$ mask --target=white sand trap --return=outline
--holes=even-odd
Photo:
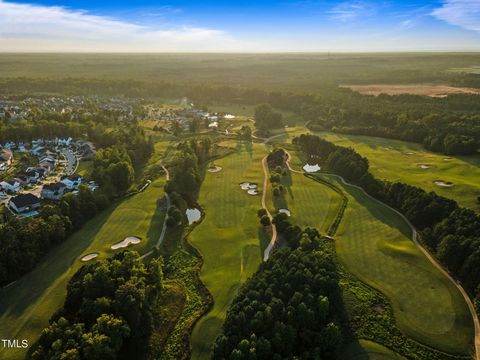
[[[218,166],[212,166],[208,168],[208,172],[214,173],[218,172],[222,170],[222,167]]]
[[[444,187],[452,187],[453,185],[453,183],[451,182],[440,180],[437,180],[433,181],[433,183],[439,186]]]
[[[246,191],[248,192],[247,193],[250,195],[257,195],[260,193],[255,189],[250,189]]]
[[[416,153],[412,152],[406,152],[407,155],[413,155]]]
[[[191,208],[186,210],[186,214],[189,224],[190,225],[200,220],[201,216],[201,212],[199,209],[195,208]]]
[[[312,165],[306,164],[303,168],[306,172],[310,173],[317,172],[321,170],[321,168],[318,164],[314,165]]]
[[[290,217],[291,216],[291,212],[287,209],[279,209],[278,211],[279,213],[283,213]]]
[[[450,161],[454,159],[450,157],[449,157],[445,158],[442,159],[445,161]]]
[[[98,257],[99,254],[97,253],[90,253],[92,254],[88,254],[81,258],[81,261],[86,262],[91,260],[97,257]]]
[[[229,114],[227,114],[223,117],[226,119],[235,119],[235,115]]]
[[[141,239],[137,237],[132,236],[128,236],[130,237],[127,237],[122,241],[115,244],[111,246],[112,247],[110,248],[115,250],[121,248],[125,248],[129,246],[130,244],[134,245],[140,243],[141,241]]]
[[[422,169],[427,169],[431,167],[431,165],[427,164],[419,164],[416,166]]]
[[[248,182],[239,183],[242,190],[247,191],[253,189],[257,189],[257,184]]]

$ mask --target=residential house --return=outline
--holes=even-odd
[[[37,146],[32,146],[32,148],[31,153],[36,156],[42,156],[44,155],[46,150],[45,149],[44,147],[40,145],[35,145]]]
[[[68,190],[77,190],[81,184],[82,182],[82,177],[78,175],[74,174],[73,175],[65,176],[64,175],[61,179],[61,182],[67,186]]]
[[[46,169],[44,175],[46,176],[52,172],[55,166],[49,162],[47,161],[43,161],[38,164],[37,169],[40,168]]]
[[[41,207],[40,199],[31,193],[21,194],[17,196],[11,198],[8,203],[8,207],[13,211],[19,214],[36,210]]]
[[[0,152],[0,170],[5,170],[12,164],[13,160],[13,154],[11,150],[7,149],[1,149]]]
[[[9,179],[11,180],[8,180],[0,182],[0,187],[4,190],[12,193],[16,193],[17,192],[21,189],[21,185],[19,181],[14,179]]]
[[[41,198],[51,200],[57,200],[57,201],[61,199],[65,193],[67,187],[64,183],[60,182],[58,182],[49,184],[43,186],[41,193]]]
[[[29,183],[33,183],[37,182],[40,178],[41,177],[40,173],[37,170],[30,168],[25,171],[25,176],[27,176],[28,180]]]
[[[21,173],[22,174],[17,174],[13,180],[15,180],[19,182],[21,186],[24,186],[28,184],[29,183],[28,178],[25,174]]]

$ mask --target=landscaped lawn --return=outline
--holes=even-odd
[[[196,227],[188,239],[200,252],[204,258],[204,262],[200,277],[214,298],[214,305],[211,311],[198,322],[194,329],[192,337],[193,354],[191,359],[209,359],[211,354],[211,347],[216,337],[220,332],[229,305],[235,296],[239,288],[256,270],[262,259],[259,243],[259,223],[256,213],[261,206],[261,195],[252,196],[241,190],[239,184],[244,181],[259,183],[260,190],[263,183],[263,172],[261,162],[262,158],[267,154],[263,145],[229,141],[221,145],[236,145],[237,152],[215,162],[215,165],[223,167],[220,172],[207,174],[201,189],[199,201],[206,214],[201,224]]]
[[[9,287],[0,290],[0,337],[6,339],[28,339],[30,346],[37,338],[53,313],[63,304],[66,291],[66,285],[75,272],[84,264],[80,259],[83,255],[98,251],[100,260],[122,250],[110,250],[111,245],[122,240],[128,236],[142,237],[142,243],[130,247],[140,252],[144,252],[154,246],[160,233],[164,215],[157,207],[157,199],[163,196],[164,177],[155,181],[143,192],[125,199],[113,205],[90,221],[80,230],[50,252],[47,256],[33,271],[21,278]],[[0,359],[5,360],[23,358],[25,349],[15,350],[0,348]]]
[[[411,240],[411,230],[402,218],[388,208],[364,195],[361,191],[350,186],[341,185],[339,181],[327,176],[319,175],[343,188],[349,200],[345,214],[335,237],[336,248],[340,260],[348,270],[362,281],[385,294],[390,300],[398,327],[405,334],[415,340],[445,352],[460,354],[470,354],[473,338],[473,322],[465,301],[455,286],[438,270],[432,265]]]

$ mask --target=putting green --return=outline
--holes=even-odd
[[[364,282],[385,294],[391,302],[398,327],[408,336],[424,344],[448,353],[466,355],[471,352],[474,332],[472,319],[465,301],[454,285],[430,263],[411,240],[411,230],[400,216],[385,206],[369,198],[358,189],[343,184],[331,177],[318,175],[322,178],[330,181],[343,189],[348,198],[349,202],[342,221],[335,237],[338,256],[347,269]]]
[[[214,305],[210,312],[199,321],[195,327],[191,338],[193,350],[192,359],[211,359],[211,347],[216,337],[220,332],[228,308],[239,288],[256,270],[261,261],[262,256],[259,245],[259,231],[260,227],[256,212],[261,206],[261,195],[252,196],[240,188],[239,184],[244,181],[257,183],[261,192],[263,181],[262,158],[267,154],[263,145],[253,144],[246,142],[229,142],[221,145],[236,145],[236,152],[222,159],[215,161],[215,165],[222,167],[222,171],[215,173],[207,173],[200,192],[199,202],[206,214],[201,224],[196,227],[188,239],[200,252],[204,259],[200,277],[214,298]]]
[[[10,286],[0,290],[0,338],[5,339],[27,339],[30,345],[36,340],[54,312],[63,305],[66,292],[66,285],[75,272],[86,263],[79,261],[83,255],[95,252],[99,253],[98,260],[123,250],[112,250],[110,246],[128,236],[134,235],[142,238],[142,243],[130,247],[140,252],[144,252],[155,244],[162,228],[164,213],[157,208],[157,199],[163,196],[164,177],[153,182],[144,192],[130,197],[114,205],[91,220],[64,242],[53,249],[47,256],[33,271],[26,275]],[[0,346],[0,359],[5,360],[24,358],[26,349],[6,349]]]

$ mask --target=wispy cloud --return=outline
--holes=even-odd
[[[480,32],[480,0],[445,0],[440,8],[435,9],[432,13],[433,16],[450,24],[464,28],[464,29],[476,31]]]
[[[367,3],[360,1],[347,1],[349,2],[344,2],[337,5],[327,12],[332,18],[343,22],[350,21],[356,18],[361,17],[372,16],[375,12],[375,8],[371,5]]]
[[[154,27],[136,24],[104,16],[93,15],[85,11],[73,10],[64,7],[14,3],[0,0],[0,51],[132,51],[145,52],[168,51],[237,51],[246,47],[252,48],[253,44],[247,44],[234,38],[225,32],[215,29],[197,27],[181,26],[172,27],[158,26]]]

